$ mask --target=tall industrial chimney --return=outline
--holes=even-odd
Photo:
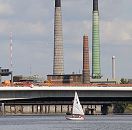
[[[85,84],[90,83],[90,73],[89,60],[89,52],[88,41],[88,37],[89,36],[85,35],[83,37],[83,83]]]
[[[115,56],[112,56],[112,79],[115,80]]]
[[[62,22],[61,7],[61,0],[55,0],[55,11],[54,26],[54,54],[53,69],[53,75],[62,75],[64,72],[64,66],[63,51],[63,41],[62,26]]]
[[[100,61],[100,42],[99,27],[99,17],[98,4],[98,0],[93,0],[93,8],[92,23],[92,78],[95,79],[99,79],[101,78],[101,74]]]

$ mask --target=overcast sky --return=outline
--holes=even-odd
[[[54,13],[54,0],[0,0],[0,66],[3,68],[10,68],[10,62],[9,57],[10,53],[9,43],[10,45],[10,37],[9,39],[10,32],[13,32],[13,69],[14,75],[39,75],[44,77],[48,74],[52,74],[53,58],[53,45]],[[132,16],[131,14],[132,10],[131,6],[132,4],[132,0],[99,0],[100,19],[101,55],[101,72],[104,78],[111,78],[111,60],[113,55],[116,56],[116,78],[132,78]],[[82,38],[84,34],[89,34],[90,58],[91,56],[91,41],[92,37],[91,32],[92,20],[92,0],[62,0],[63,37],[64,39],[64,63],[65,73],[81,73],[82,69]],[[91,59],[90,62],[91,65]]]

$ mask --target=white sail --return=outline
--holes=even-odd
[[[72,114],[84,115],[84,113],[81,105],[79,100],[77,92],[75,92],[75,95],[73,105],[73,109]]]

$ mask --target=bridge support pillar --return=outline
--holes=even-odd
[[[34,113],[34,106],[32,104],[32,113]]]
[[[37,113],[38,115],[40,108],[39,110],[39,105],[37,105]]]
[[[1,105],[1,114],[4,115],[5,115],[5,104],[3,102]]]
[[[57,111],[57,106],[55,104],[55,114]]]
[[[70,109],[68,104],[67,108],[67,112],[70,112]]]
[[[50,113],[50,109],[51,109],[50,105],[48,105],[48,113]]]
[[[38,111],[37,106],[38,105],[32,105],[32,112],[37,114]]]
[[[64,112],[63,111],[63,105],[60,105],[60,113]]]
[[[38,114],[41,114],[43,110],[43,109],[42,105],[38,105],[37,107],[38,109]]]

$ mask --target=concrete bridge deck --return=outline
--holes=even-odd
[[[132,87],[95,87],[97,86],[92,87],[72,86],[74,87],[63,86],[59,87],[61,86],[45,86],[41,87],[37,86],[32,87],[28,87],[24,86],[26,87],[0,87],[0,99],[1,101],[7,99],[5,100],[16,99],[29,99],[42,98],[46,100],[69,100],[73,99],[74,95],[74,92],[77,91],[80,99],[86,101],[84,100],[91,101],[114,101],[118,100],[125,101],[132,101]]]

